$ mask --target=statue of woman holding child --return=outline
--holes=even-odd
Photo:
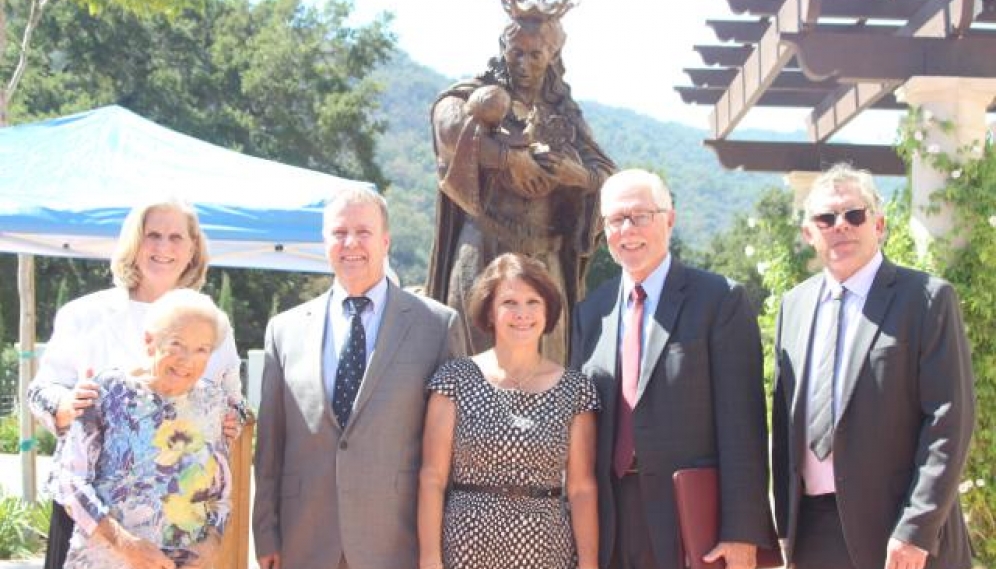
[[[561,53],[566,37],[560,21],[577,0],[501,0],[511,19],[500,39],[501,55],[491,60],[486,71],[478,77],[455,84],[441,94],[432,108],[432,124],[439,179],[436,239],[430,261],[428,294],[458,310],[464,321],[469,353],[476,353],[491,347],[492,339],[474,327],[467,318],[465,304],[471,283],[489,262],[502,253],[518,252],[543,262],[564,293],[568,309],[581,299],[587,263],[597,246],[601,230],[597,191],[616,166],[595,142],[565,79]],[[569,309],[551,333],[543,339],[543,353],[556,361],[566,361]]]

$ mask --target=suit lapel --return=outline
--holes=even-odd
[[[326,326],[328,319],[329,302],[330,290],[310,302],[304,315],[301,338],[305,339],[302,346],[302,360],[309,368],[301,377],[318,378],[307,386],[308,393],[301,401],[312,401],[317,403],[312,411],[318,416],[322,416],[333,424],[338,425],[331,407],[331,395],[325,391],[325,373],[326,369],[324,349]]]
[[[651,321],[647,337],[643,345],[637,394],[637,405],[642,397],[649,383],[655,367],[661,356],[670,336],[670,331],[674,329],[676,321],[685,297],[686,273],[682,264],[676,259],[672,259],[671,266],[665,280],[664,287],[654,314]]]
[[[783,325],[787,331],[783,336],[783,342],[786,335],[791,346],[789,353],[802,356],[796,361],[801,362],[801,372],[796,378],[796,384],[793,388],[791,406],[792,424],[795,430],[794,439],[797,443],[796,457],[804,456],[806,444],[806,434],[805,405],[810,383],[810,362],[813,355],[813,337],[815,320],[820,299],[820,295],[824,280],[822,273],[805,281],[796,296],[800,299],[797,307]]]
[[[618,392],[618,378],[617,373],[618,365],[619,322],[621,307],[621,279],[617,276],[614,288],[616,292],[615,299],[611,306],[606,306],[607,310],[599,316],[600,322],[591,324],[599,333],[599,338],[594,347],[585,370],[595,381],[604,383],[602,394],[605,399],[602,403],[602,409],[615,409]]]
[[[894,284],[896,273],[896,266],[884,260],[869,291],[862,313],[857,320],[855,334],[849,357],[841,379],[843,383],[840,404],[840,415],[846,410],[858,380],[868,352],[875,338],[894,295]]]
[[[363,378],[351,418],[350,424],[353,424],[369,400],[377,385],[388,372],[397,352],[396,348],[401,345],[404,338],[407,334],[411,325],[410,313],[411,309],[411,300],[404,295],[394,284],[389,283],[383,312],[372,354]]]

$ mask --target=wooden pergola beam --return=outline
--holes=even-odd
[[[769,24],[768,18],[763,18],[759,20],[706,20],[706,25],[712,28],[716,36],[720,41],[742,43],[755,43],[761,39]]]
[[[781,40],[795,50],[800,65],[807,78],[813,81],[835,80],[841,83],[869,83],[904,82],[915,76],[996,77],[996,37],[967,36],[959,39],[861,35],[857,36],[830,32],[811,32],[803,34],[784,34]]]
[[[821,171],[838,162],[848,162],[859,168],[867,169],[877,175],[902,176],[906,174],[905,164],[891,146],[878,145],[777,142],[722,140],[705,140],[704,144],[712,149],[723,166],[728,169],[740,169],[753,172]]]
[[[785,69],[772,82],[768,90],[812,90],[827,91],[840,85],[835,78],[817,81],[812,81],[801,70]],[[737,70],[730,68],[685,68],[684,71],[696,87],[704,87],[725,90],[736,76]]]
[[[726,92],[715,105],[709,116],[713,138],[719,139],[724,138],[732,131],[792,58],[793,51],[779,41],[782,33],[793,33],[801,31],[802,27],[815,18],[812,5],[816,0],[798,2],[789,0],[783,3],[776,16],[737,73]]]
[[[807,119],[807,129],[811,140],[815,142],[825,141],[838,132],[864,110],[873,106],[879,99],[892,92],[902,83],[898,79],[872,83],[862,83],[840,89],[833,95],[816,107]],[[921,0],[905,25],[893,37],[911,37],[929,35],[946,37],[953,28],[964,30],[971,21],[971,13],[974,6],[973,0]]]
[[[786,107],[805,108],[811,108],[823,101],[834,92],[834,88],[822,89],[767,89],[753,106],[758,107],[771,107],[782,108]],[[675,87],[683,102],[689,104],[714,105],[719,102],[725,92],[722,88],[702,87]],[[907,110],[908,106],[897,101],[891,93],[874,102],[872,108],[880,110]]]
[[[821,0],[819,10],[821,17],[867,19],[900,20],[907,20],[923,6],[925,0]],[[756,16],[774,16],[782,4],[781,0],[727,0],[727,4],[734,13],[741,14],[745,13]]]
[[[710,65],[726,67],[739,67],[746,61],[753,51],[752,47],[747,45],[729,46],[707,45],[694,45],[693,50],[697,52],[706,65]]]

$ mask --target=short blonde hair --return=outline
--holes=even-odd
[[[351,205],[363,204],[376,206],[381,216],[383,224],[383,230],[389,233],[389,223],[388,208],[386,200],[382,195],[372,189],[360,186],[349,186],[335,193],[326,204],[323,211],[323,223],[322,234],[327,237],[328,224],[331,214],[341,208]]]
[[[231,332],[231,326],[227,315],[221,310],[217,306],[209,296],[187,288],[179,288],[168,291],[157,300],[151,304],[144,321],[145,331],[158,341],[165,334],[173,330],[183,322],[189,319],[201,320],[209,324],[214,328],[215,334],[213,348],[217,349]]]
[[[175,211],[184,215],[187,221],[188,233],[194,245],[194,251],[190,262],[178,279],[176,287],[199,290],[205,282],[208,263],[207,241],[201,230],[196,211],[191,204],[179,198],[167,197],[148,201],[133,207],[126,217],[121,230],[111,262],[111,269],[115,286],[131,290],[139,286],[142,276],[136,264],[137,255],[144,237],[146,219],[153,210]]]

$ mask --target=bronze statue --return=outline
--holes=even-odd
[[[563,77],[565,69],[560,55],[566,36],[559,19],[576,4],[576,0],[501,0],[511,19],[500,38],[501,55],[490,60],[487,70],[476,78],[455,84],[441,94],[432,108],[432,124],[439,179],[436,238],[430,260],[428,294],[460,311],[472,354],[490,347],[491,339],[474,328],[465,318],[464,302],[472,281],[491,260],[505,252],[520,252],[542,261],[565,294],[567,310],[555,330],[544,339],[543,353],[557,361],[566,361],[569,310],[582,296],[587,262],[597,246],[601,231],[597,192],[603,182],[615,169],[615,165],[597,145]]]

